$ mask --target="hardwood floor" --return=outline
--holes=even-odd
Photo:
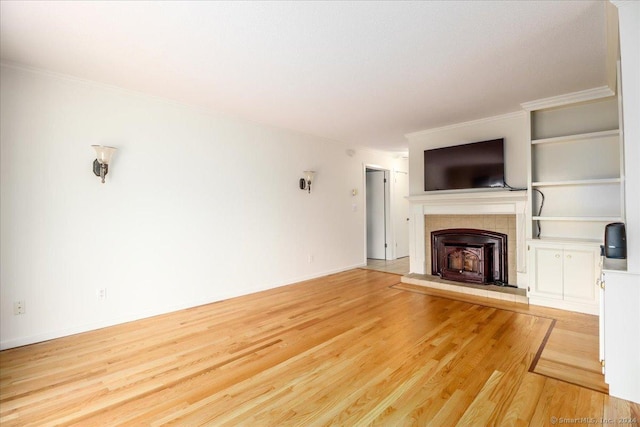
[[[396,274],[404,275],[409,274],[410,268],[409,257],[404,257],[393,260],[389,260],[367,259],[367,264],[364,268],[369,269]]]
[[[640,405],[609,397],[605,393],[529,371],[555,318],[540,315],[399,289],[399,276],[370,270],[359,269],[297,284],[87,333],[0,352],[0,425],[15,425],[253,425],[476,425],[551,425],[552,418],[640,418]],[[561,316],[571,325],[571,312]]]
[[[422,286],[400,283],[392,287],[428,295],[446,297],[468,302],[550,319],[553,321],[548,330],[544,341],[540,347],[537,356],[530,367],[530,371],[608,394],[608,386],[604,381],[599,360],[599,353],[598,330],[599,324],[597,316],[570,312],[537,306],[521,304],[516,304],[489,298],[482,298],[471,295],[458,294]]]

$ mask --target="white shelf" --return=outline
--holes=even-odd
[[[627,259],[618,259],[604,258],[603,263],[603,269],[605,270],[622,272],[627,271]]]
[[[529,243],[535,243],[539,242],[544,243],[564,243],[581,244],[598,245],[602,244],[602,240],[585,238],[558,237],[536,237],[528,240]]]
[[[577,180],[555,181],[546,181],[532,182],[532,187],[559,186],[570,186],[593,185],[616,184],[622,183],[620,178],[606,178],[604,179],[593,179]]]
[[[615,129],[616,130],[610,130],[595,132],[580,134],[576,134],[549,138],[539,139],[532,140],[531,143],[535,145],[538,144],[544,144],[564,142],[574,141],[579,140],[583,140],[613,136],[619,136],[619,130]]]
[[[572,216],[533,216],[532,219],[536,221],[563,221],[586,222],[617,222],[622,221],[621,217],[608,216],[594,217]]]

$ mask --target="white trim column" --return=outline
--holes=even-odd
[[[424,241],[425,227],[423,207],[422,205],[413,203],[410,196],[409,200],[411,204],[410,210],[411,214],[409,243],[410,247],[410,272],[414,272],[420,274],[426,274],[425,251]],[[422,241],[416,236],[423,236]]]

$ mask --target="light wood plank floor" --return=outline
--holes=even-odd
[[[393,260],[389,260],[367,259],[367,265],[361,268],[369,269],[391,273],[396,274],[404,275],[409,274],[410,268],[409,257],[404,257]]]
[[[553,321],[547,332],[547,336],[531,366],[530,371],[608,394],[608,386],[604,381],[599,360],[599,322],[597,316],[571,312],[543,307],[523,304],[514,304],[490,298],[485,298],[439,290],[423,286],[400,283],[392,287],[422,294],[452,298],[458,300],[550,319]]]
[[[0,425],[23,425],[231,425],[430,425],[434,426],[529,425],[551,425],[552,418],[640,418],[640,406],[582,386],[529,372],[554,318],[399,289],[399,276],[360,268],[352,271],[109,328],[0,352]]]

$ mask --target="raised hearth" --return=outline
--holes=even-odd
[[[496,299],[514,303],[529,304],[525,289],[521,288],[501,287],[494,285],[479,285],[450,281],[430,275],[423,275],[412,273],[401,277],[401,282],[441,290],[448,291],[480,297]]]

